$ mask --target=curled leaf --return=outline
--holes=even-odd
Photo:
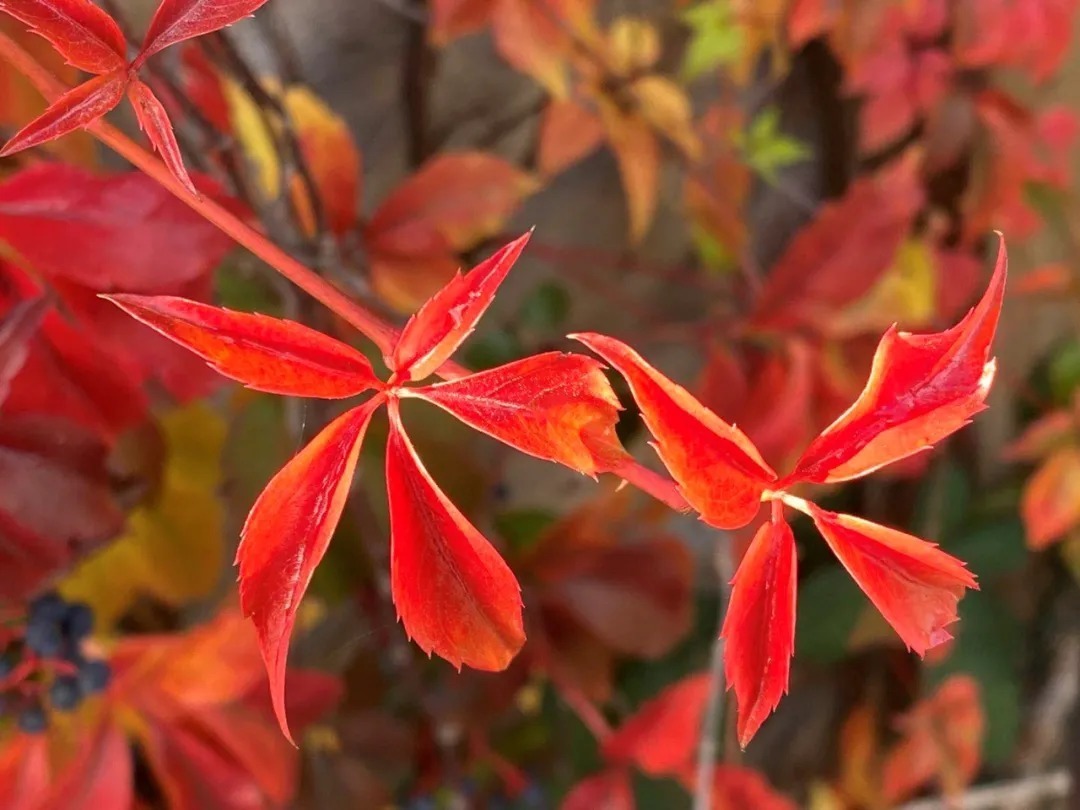
[[[603,470],[592,450],[596,438],[605,436],[617,443],[614,432],[620,405],[597,360],[581,355],[552,352],[526,358],[483,372],[413,390],[412,394],[439,406],[466,424],[523,452],[558,463],[592,476]]]
[[[439,489],[419,459],[400,422],[400,417],[392,402],[390,439],[387,448],[386,469],[391,529],[391,577],[394,602],[406,632],[427,654],[435,653],[459,668],[463,665],[494,672],[506,668],[525,641],[520,590],[516,577],[499,554]]]
[[[648,428],[657,441],[655,447],[686,499],[709,525],[727,529],[745,526],[759,510],[762,492],[777,478],[748,438],[737,428],[728,424],[706,408],[687,391],[654,369],[630,347],[616,339],[593,333],[572,335],[606,360],[626,378]]]
[[[144,296],[119,294],[105,297],[144,324],[203,358],[218,372],[255,390],[286,395],[327,398],[343,398],[362,393],[378,384],[370,362],[356,350],[324,334],[298,323],[258,314],[236,312],[173,296]]]
[[[300,602],[325,551],[342,513],[354,473],[363,436],[380,399],[375,398],[337,418],[274,476],[257,500],[244,525],[236,559],[239,570],[241,604],[244,615],[252,619],[258,633],[259,645],[268,671],[274,711],[283,733],[291,740],[285,709],[285,680],[288,645]]]

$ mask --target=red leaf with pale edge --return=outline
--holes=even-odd
[[[740,564],[734,579],[731,600],[721,634],[726,639],[725,668],[728,687],[736,692],[738,710],[737,732],[740,745],[744,748],[787,691],[794,644],[797,564],[797,554],[793,533],[779,511],[770,522],[760,527]]]
[[[560,810],[633,810],[636,806],[629,772],[620,769],[607,771],[579,782],[567,795],[560,806]]]
[[[394,603],[407,634],[428,654],[435,653],[459,668],[464,664],[478,670],[497,671],[505,669],[525,642],[520,588],[514,575],[500,555],[447,498],[427,472],[404,431],[395,403],[391,400],[390,419],[391,429],[387,449],[386,470],[391,530],[391,574]]]
[[[391,355],[385,358],[388,366],[399,375],[408,374],[411,380],[423,379],[436,371],[468,337],[493,300],[495,293],[518,258],[531,237],[530,231],[502,248],[464,275],[458,274],[415,313],[406,324]]]
[[[198,192],[187,171],[172,126],[165,108],[149,86],[135,78],[128,89],[128,97],[135,111],[139,125],[176,179],[192,194],[197,196]]]
[[[0,151],[0,157],[5,157],[15,153],[56,139],[90,124],[116,107],[123,97],[128,80],[126,72],[121,71],[95,77],[69,91],[56,100],[37,118],[24,127],[9,140]]]
[[[853,516],[827,511],[808,503],[805,508],[837,557],[860,587],[909,648],[922,656],[931,648],[953,638],[945,628],[957,620],[957,604],[966,588],[978,589],[975,577],[965,567],[963,562],[942,551],[935,545],[912,535]]]
[[[632,764],[643,772],[654,776],[679,775],[694,761],[699,741],[701,726],[710,694],[711,678],[709,672],[690,676],[665,689],[661,694],[645,704],[603,743],[603,755],[608,762],[620,764]]]
[[[890,329],[881,340],[875,354],[869,380],[855,403],[808,446],[788,481],[834,482],[852,479],[924,450],[969,423],[972,416],[982,410],[995,374],[996,364],[989,356],[1003,301],[1007,261],[1004,240],[1000,244],[995,273],[983,298],[960,323],[945,332],[917,335]]]
[[[339,521],[350,487],[364,434],[375,410],[383,401],[377,397],[337,418],[275,475],[256,501],[243,527],[235,564],[239,566],[241,605],[244,615],[254,620],[268,673],[275,715],[285,736],[292,741],[286,717],[284,692],[288,643],[301,599]]]
[[[252,14],[268,0],[162,0],[148,28],[141,51],[132,64],[137,69],[150,56],[178,42],[196,37],[222,29]]]
[[[90,73],[101,74],[123,69],[126,65],[126,41],[119,27],[110,15],[88,0],[0,0],[0,9],[26,24],[35,32],[50,42],[69,64]]]
[[[621,407],[597,360],[581,355],[552,352],[525,358],[484,372],[418,389],[405,389],[400,393],[422,398],[442,408],[464,423],[525,453],[547,460],[558,462],[591,476],[605,469],[592,450],[599,436],[617,443],[614,430]]]
[[[30,349],[29,343],[41,324],[49,305],[45,295],[36,298],[19,301],[5,314],[0,322],[0,404],[1,406],[9,393],[11,381],[23,367]]]
[[[764,461],[750,440],[737,428],[725,422],[704,406],[687,391],[654,369],[630,347],[616,339],[593,333],[569,336],[583,343],[606,360],[626,378],[648,428],[657,440],[655,446],[665,465],[678,483],[681,492],[706,523],[722,529],[738,528],[747,524],[759,510],[761,493],[776,479],[776,475]]]
[[[102,296],[159,333],[203,358],[218,372],[253,389],[276,394],[334,399],[354,396],[379,384],[368,359],[349,346],[299,323],[258,314],[236,312],[177,297],[118,294]]]

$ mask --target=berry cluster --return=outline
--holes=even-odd
[[[27,733],[41,733],[47,728],[47,710],[65,712],[74,710],[85,697],[101,692],[108,686],[111,670],[105,661],[87,657],[83,650],[85,641],[92,631],[94,618],[91,608],[82,602],[69,603],[57,594],[50,592],[38,597],[30,603],[23,630],[10,630],[0,642],[0,713],[9,711],[15,715],[20,729]]]

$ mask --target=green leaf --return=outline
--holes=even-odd
[[[1013,514],[974,528],[943,545],[948,551],[966,562],[973,573],[980,577],[994,576],[1018,570],[1025,566],[1028,560],[1028,552],[1025,542],[1025,529],[1019,517]]]
[[[1080,342],[1073,341],[1064,345],[1051,359],[1048,370],[1048,378],[1052,396],[1057,403],[1067,405],[1071,400],[1073,392],[1080,386]]]
[[[554,282],[547,282],[536,287],[519,308],[516,323],[519,327],[539,332],[547,333],[563,324],[568,316],[572,302],[570,295],[564,286]]]
[[[811,573],[799,587],[796,632],[796,656],[808,658],[823,663],[832,663],[843,659],[849,651],[850,641],[861,616],[870,604],[845,569],[838,565],[830,565]]]
[[[517,359],[524,354],[521,344],[516,335],[505,329],[499,328],[474,337],[465,347],[465,362],[470,369],[479,370],[490,369]]]
[[[683,13],[683,20],[691,28],[691,37],[685,52],[682,73],[686,80],[691,80],[724,65],[735,63],[741,57],[743,49],[743,34],[733,11],[726,0],[706,0]]]
[[[504,511],[494,518],[495,527],[499,533],[516,552],[522,553],[531,549],[540,538],[542,534],[555,520],[555,515],[547,511],[538,509],[520,509]]]
[[[928,536],[934,541],[952,537],[963,529],[971,506],[972,495],[970,482],[964,470],[950,459],[946,458],[940,464],[936,464],[921,486],[918,496],[912,525],[920,528],[922,536]]]
[[[768,107],[761,111],[742,133],[737,132],[733,134],[733,142],[743,151],[743,157],[748,166],[768,182],[776,182],[779,170],[807,159],[811,153],[806,145],[782,132],[780,128],[780,113],[777,107]]]

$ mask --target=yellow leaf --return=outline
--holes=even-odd
[[[661,48],[659,35],[655,27],[643,19],[628,16],[618,18],[612,23],[608,35],[608,59],[611,70],[618,75],[627,76],[651,68],[659,59]]]
[[[640,118],[626,113],[605,96],[596,100],[609,143],[616,158],[627,200],[630,236],[632,242],[637,243],[644,237],[654,217],[658,193],[659,171],[659,146],[650,125]]]
[[[924,327],[930,324],[935,314],[937,295],[937,282],[933,258],[926,244],[916,239],[908,239],[901,245],[891,266],[864,297],[850,305],[829,322],[830,333],[835,337],[847,337],[859,334],[878,333],[898,322],[908,329]]]
[[[649,74],[632,83],[631,90],[637,101],[640,115],[673,143],[690,159],[697,160],[701,155],[701,143],[694,129],[691,104],[684,90],[669,79]]]
[[[60,587],[66,598],[84,600],[94,608],[100,626],[109,627],[140,596],[151,596],[176,607],[209,594],[219,580],[223,554],[222,530],[223,510],[216,493],[221,480],[220,459],[226,433],[223,420],[205,405],[197,404],[171,412],[161,420],[166,442],[166,466],[160,488],[152,500],[133,510],[125,534],[77,568]]]
[[[223,80],[224,93],[228,103],[235,136],[255,170],[258,186],[267,199],[274,199],[280,195],[282,182],[279,158],[273,134],[260,108],[239,83],[225,76]]]

